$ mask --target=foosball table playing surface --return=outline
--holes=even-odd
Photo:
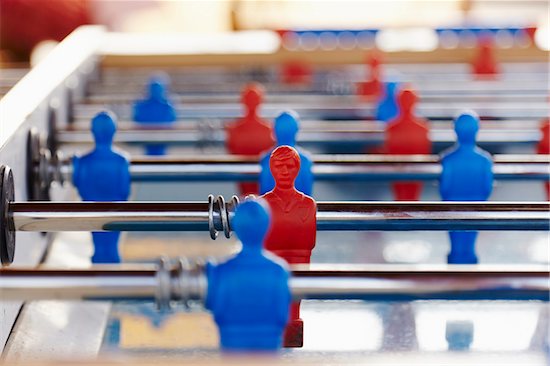
[[[378,30],[282,31],[270,34],[239,34],[201,39],[201,48],[189,37],[116,34],[94,25],[77,29],[16,83],[23,71],[5,72],[6,93],[0,100],[0,258],[0,346],[3,363],[113,363],[268,364],[547,365],[550,359],[549,323],[550,259],[550,144],[548,51],[535,46],[532,28],[449,28],[435,30],[440,44],[429,52],[403,51],[383,52],[373,47]],[[279,42],[275,50],[264,47],[246,49],[247,37],[258,37],[252,44]]]

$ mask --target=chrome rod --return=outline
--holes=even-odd
[[[442,170],[438,155],[367,155],[351,154],[349,155],[312,155],[314,163],[312,170],[316,181],[336,181],[340,180],[377,181],[438,180]],[[228,155],[204,155],[197,157],[182,158],[160,157],[131,157],[130,173],[132,181],[253,181],[258,180],[261,169],[255,157]],[[533,180],[546,181],[550,180],[550,157],[543,155],[494,155],[493,177],[498,180]],[[71,160],[65,160],[58,166],[60,171],[52,176],[68,182],[72,181],[72,169]]]
[[[78,270],[74,269],[0,269],[0,297],[4,300],[41,300],[46,299],[69,300],[78,299],[82,300],[89,299],[133,299],[154,300],[159,284],[156,268],[149,266],[141,266],[132,268],[127,265],[123,267],[110,267]]]
[[[156,122],[144,123],[138,123],[128,120],[117,119],[117,131],[141,131],[145,130],[154,132],[158,130],[183,131],[200,131],[206,128],[215,129],[222,129],[234,122],[215,119],[204,119],[190,120],[173,123]],[[351,120],[300,120],[300,129],[304,131],[329,132],[344,132],[383,133],[388,124],[384,121],[368,120],[363,121]],[[481,130],[493,131],[494,130],[520,130],[533,132],[540,130],[541,122],[539,119],[524,120],[509,120],[485,119],[480,121]],[[454,129],[454,124],[452,119],[428,120],[428,125],[431,131],[449,131]],[[56,130],[58,132],[90,132],[90,120],[77,120],[72,123],[69,128]]]
[[[512,102],[543,102],[547,100],[548,96],[548,91],[541,90],[532,92],[513,92],[501,94],[494,94],[487,91],[478,91],[474,90],[468,93],[462,93],[442,90],[438,93],[432,92],[429,89],[425,91],[421,89],[419,93],[422,102],[484,102],[491,103],[507,101]],[[321,104],[340,102],[348,103],[361,99],[356,95],[351,94],[345,95],[323,94],[287,93],[289,94],[280,94],[266,95],[265,99],[265,103],[316,103]],[[237,91],[234,93],[194,93],[174,94],[170,95],[170,100],[174,103],[183,105],[196,103],[225,104],[232,103],[236,104],[240,103],[240,96]],[[140,93],[115,93],[111,90],[106,92],[88,96],[85,100],[85,104],[122,104],[131,103],[143,98],[143,91]]]
[[[420,267],[396,265],[362,267],[352,266],[314,266],[310,269],[294,266],[289,284],[294,299],[357,299],[378,301],[395,300],[445,299],[450,300],[539,300],[548,301],[550,287],[548,279],[550,273],[546,266],[524,266],[520,268],[513,266],[424,266]],[[41,299],[82,300],[128,299],[147,300],[156,299],[160,304],[172,301],[204,300],[208,285],[204,267],[180,265],[173,267],[163,266],[159,268],[148,265],[99,266],[88,269],[0,269],[0,292],[3,300],[37,300]]]
[[[276,65],[256,67],[244,66],[218,66],[208,65],[206,66],[187,66],[183,68],[175,66],[167,66],[163,68],[171,77],[171,83],[184,83],[206,79],[210,81],[215,81],[222,77],[237,81],[243,81],[243,78],[257,75],[270,76],[279,80],[280,76],[280,66]],[[401,72],[407,77],[416,77],[424,79],[428,82],[436,80],[440,77],[454,77],[462,79],[466,77],[472,77],[470,62],[454,62],[452,63],[383,63],[383,72],[388,69]],[[158,67],[139,66],[130,68],[108,67],[102,69],[102,84],[119,84],[125,81],[130,81],[134,84],[147,83],[153,73],[158,72]],[[518,79],[523,80],[548,72],[546,63],[538,61],[524,62],[505,62],[501,64],[502,72],[498,80]],[[351,63],[343,65],[315,65],[314,72],[320,74],[332,71],[337,71],[338,75],[354,77],[364,76],[366,67],[365,63]],[[427,78],[427,72],[431,72]]]
[[[369,202],[351,201],[353,202],[317,202],[317,229],[353,231],[359,230],[408,231],[413,230],[446,231],[451,230],[546,231],[550,229],[550,203],[543,202]],[[11,202],[9,206],[7,221],[9,226],[15,230],[48,232],[65,231],[206,231],[213,226],[217,231],[231,230],[230,223],[233,216],[234,205],[227,206],[224,212],[209,207],[209,203],[204,202]],[[222,220],[222,215],[227,215],[228,220]]]
[[[184,146],[196,146],[201,145],[224,146],[226,139],[226,132],[220,129],[188,130],[172,130],[168,129],[142,130],[120,130],[115,136],[115,143],[144,145],[145,144],[164,144]],[[385,133],[382,129],[364,130],[345,129],[339,130],[328,130],[315,131],[308,129],[299,132],[297,138],[299,144],[306,147],[343,145],[357,147],[363,146],[382,145],[385,140]],[[542,137],[539,129],[508,129],[480,130],[477,140],[481,146],[489,146],[515,144],[531,144],[538,143]],[[56,133],[56,141],[60,144],[92,144],[93,140],[90,132],[81,130],[73,131],[63,130]],[[430,131],[429,137],[434,145],[447,146],[454,144],[456,137],[452,130],[435,129]]]
[[[508,74],[501,78],[493,80],[477,79],[469,73],[451,75],[447,74],[437,74],[427,70],[425,75],[404,75],[399,78],[402,83],[410,83],[422,96],[429,92],[433,96],[436,90],[444,94],[459,94],[481,93],[485,95],[502,95],[526,92],[543,93],[548,92],[548,86],[546,82],[548,75],[547,70],[542,69],[539,72]],[[369,80],[364,74],[350,77],[345,76],[340,73],[324,73],[317,79],[306,85],[288,85],[280,83],[278,75],[273,74],[266,77],[261,82],[269,96],[285,94],[313,94],[326,95],[335,93],[342,94],[354,94],[356,90],[356,83]],[[170,92],[177,94],[209,94],[215,96],[222,93],[238,95],[245,84],[259,78],[250,78],[239,80],[227,80],[223,81],[219,78],[200,77],[193,80],[179,80],[177,76],[173,76],[170,85]],[[113,83],[107,79],[99,83],[90,85],[89,91],[91,95],[112,94],[131,94],[138,95],[142,94],[152,73],[151,71],[147,76],[136,77]]]
[[[548,280],[550,273],[547,266],[525,267],[519,269],[513,266],[468,266],[458,265],[436,266],[379,265],[359,266],[335,266],[331,267],[311,265],[311,268],[300,269],[300,266],[293,266],[293,275],[290,280],[293,297],[300,299],[337,299],[341,298],[382,301],[397,301],[426,299],[469,300],[537,299],[547,301],[549,297],[550,284]]]
[[[514,102],[490,103],[477,101],[464,103],[457,102],[437,103],[419,103],[417,110],[418,114],[427,118],[451,118],[464,110],[473,110],[483,117],[491,117],[524,119],[543,118],[548,116],[549,111],[548,102]],[[364,119],[373,118],[376,109],[370,104],[357,102],[335,102],[330,104],[317,102],[305,103],[263,103],[260,114],[264,117],[269,118],[275,117],[283,110],[294,110],[304,119],[312,119],[317,118]],[[239,104],[220,104],[198,103],[194,104],[177,104],[175,108],[179,119],[200,118],[237,118],[243,116],[243,107]],[[91,118],[99,111],[108,108],[112,109],[120,119],[131,119],[131,113],[130,106],[126,104],[122,105],[98,105],[76,104],[74,117],[78,119]]]

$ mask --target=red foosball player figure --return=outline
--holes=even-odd
[[[271,124],[259,117],[258,111],[263,99],[263,87],[259,84],[254,83],[246,86],[241,95],[241,100],[246,109],[245,116],[226,127],[226,132],[227,136],[226,143],[226,148],[231,154],[253,156],[258,156],[263,152],[270,149],[274,146],[275,142],[273,135],[273,130]],[[258,194],[259,187],[257,182],[244,182],[239,184],[241,195]]]
[[[386,138],[385,147],[386,153],[395,155],[426,154],[431,154],[431,142],[429,138],[429,129],[426,120],[419,118],[414,115],[414,108],[418,98],[412,89],[403,89],[398,96],[399,112],[398,117],[388,123],[386,130]],[[395,199],[401,201],[415,201],[419,199],[422,191],[422,184],[418,182],[401,182],[392,184]]]
[[[270,158],[270,168],[275,181],[275,188],[271,191],[262,196],[270,205],[272,216],[271,226],[265,241],[265,248],[285,260],[290,264],[309,264],[311,253],[316,241],[316,202],[310,197],[296,190],[294,183],[300,169],[300,159],[296,150],[288,146],[280,146],[273,151]],[[303,343],[303,322],[300,318],[300,301],[291,304],[289,323],[285,331],[284,340],[284,347],[301,347]]]
[[[282,66],[282,70],[281,74],[282,82],[286,84],[303,84],[310,84],[312,81],[312,74],[313,72],[311,66],[306,63],[307,62],[296,60],[286,61]]]
[[[370,55],[367,59],[367,65],[369,66],[370,78],[369,80],[357,83],[357,95],[366,100],[375,100],[380,99],[383,93],[383,87],[380,63],[381,65],[381,57],[379,53],[375,52]]]
[[[487,37],[481,37],[478,42],[478,53],[476,57],[473,61],[472,66],[474,75],[478,78],[485,79],[493,79],[497,77],[500,71],[497,62],[495,58],[494,51],[493,42],[491,38]]]
[[[550,118],[545,118],[541,125],[541,130],[542,136],[540,141],[537,147],[537,153],[539,154],[550,155]],[[550,182],[545,182],[546,193],[547,195],[547,200],[550,200]]]

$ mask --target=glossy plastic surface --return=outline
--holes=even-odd
[[[313,163],[308,153],[296,146],[296,138],[299,128],[298,116],[294,112],[288,111],[280,114],[275,120],[274,129],[276,140],[276,146],[281,146],[285,145],[295,148],[299,155],[301,163],[299,172],[295,184],[297,190],[307,195],[312,195],[314,179],[312,168]],[[262,156],[260,163],[261,169],[259,181],[260,181],[260,195],[272,190],[275,186],[275,182],[270,167],[270,161],[272,150]]]
[[[282,82],[286,84],[309,84],[312,80],[312,74],[313,72],[311,66],[306,63],[302,61],[296,60],[286,62],[282,66],[281,76],[282,78]]]
[[[269,206],[262,200],[246,200],[238,206],[232,223],[236,234],[242,243],[242,250],[234,257],[220,264],[209,264],[207,268],[208,288],[206,307],[213,312],[220,336],[221,348],[227,351],[275,351],[281,347],[283,332],[288,319],[291,297],[288,283],[289,275],[286,265],[281,259],[271,255],[263,250],[264,239],[270,224]]]
[[[383,94],[379,100],[378,104],[376,108],[376,119],[378,120],[387,122],[397,117],[399,112],[398,108],[397,99],[397,95],[399,88],[399,83],[394,81],[390,81],[383,84]]]
[[[177,117],[175,109],[171,102],[167,98],[167,92],[168,78],[163,76],[158,76],[151,79],[148,86],[148,95],[145,99],[137,101],[133,107],[133,120],[138,123],[147,124],[151,124],[160,123],[164,125],[172,123],[176,121]],[[164,155],[166,150],[166,145],[155,144],[146,146],[146,153],[149,155]]]
[[[241,96],[241,100],[246,110],[245,116],[226,126],[226,147],[228,152],[232,154],[251,156],[259,156],[263,152],[272,149],[275,143],[272,125],[267,121],[259,117],[258,110],[263,100],[264,91],[261,85],[256,83],[247,85],[244,89]],[[257,182],[245,182],[239,184],[240,191],[241,195],[258,194],[259,190],[259,186]]]
[[[541,126],[541,132],[542,136],[540,141],[537,147],[537,153],[539,154],[550,155],[550,118],[547,118],[542,121]],[[550,182],[546,182],[545,184],[547,199],[550,200]]]
[[[494,47],[492,39],[489,37],[481,37],[478,42],[478,49],[477,54],[472,64],[472,69],[475,76],[479,78],[495,78],[500,73],[500,69],[496,60],[494,53]]]
[[[367,57],[366,64],[369,70],[370,78],[363,82],[359,82],[357,85],[357,94],[362,98],[366,100],[376,100],[381,98],[383,93],[383,86],[381,72],[381,55],[377,52],[373,52]]]
[[[116,131],[116,125],[114,116],[107,112],[101,112],[93,118],[91,127],[95,142],[95,148],[83,157],[73,157],[73,182],[81,197],[85,201],[124,201],[128,199],[130,192],[130,184],[129,161],[125,156],[113,149],[113,137]],[[92,258],[92,263],[120,263],[118,244],[120,233],[116,232],[93,232],[94,254]]]
[[[441,158],[442,170],[440,181],[440,190],[441,198],[445,201],[486,201],[491,194],[493,184],[492,159],[490,154],[476,146],[476,135],[479,129],[479,117],[473,112],[467,112],[460,115],[455,121],[455,130],[458,142],[453,147],[443,153]],[[450,232],[451,250],[448,256],[448,263],[459,264],[470,264],[477,263],[477,256],[475,252],[475,243],[477,236],[477,232]]]
[[[426,120],[419,118],[414,115],[414,109],[418,99],[416,93],[410,89],[404,89],[398,93],[399,114],[397,118],[389,122],[386,128],[386,134],[385,149],[387,154],[405,155],[414,154],[431,154],[431,142],[429,138],[429,129]],[[422,184],[418,182],[402,182],[392,184],[395,200],[407,201],[419,200],[422,190]]]
[[[296,150],[288,146],[280,146],[272,152],[270,159],[270,167],[275,180],[275,188],[271,191],[262,196],[270,206],[272,215],[271,226],[265,242],[265,248],[284,259],[290,264],[308,264],[316,241],[316,202],[310,197],[298,191],[294,184],[300,168],[300,158]],[[285,347],[301,347],[303,343],[303,322],[300,318],[300,302],[294,302],[291,308],[290,322],[285,333]]]

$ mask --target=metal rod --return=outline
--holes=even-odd
[[[550,203],[518,202],[358,202],[317,202],[317,230],[377,230],[404,231],[415,230],[444,231],[453,230],[546,231],[550,229]],[[233,207],[227,207],[225,212],[209,207],[209,203],[204,202],[11,202],[9,206],[8,218],[10,227],[20,231],[54,232],[59,231],[205,231],[212,227],[219,231],[231,229],[230,224],[233,214]],[[221,217],[224,213],[228,216],[226,228]]]
[[[536,269],[527,267],[520,269],[508,267],[474,266],[424,266],[420,267],[410,266],[377,265],[360,266],[354,270],[352,266],[345,265],[340,267],[316,269],[301,269],[297,266],[293,267],[293,275],[290,280],[293,297],[301,299],[337,299],[341,298],[382,301],[400,301],[425,299],[470,300],[536,299],[548,301],[550,287],[548,267],[541,266]]]
[[[470,74],[439,74],[428,71],[423,75],[401,75],[400,81],[412,85],[422,95],[435,95],[435,91],[445,94],[453,94],[457,95],[475,93],[486,95],[500,95],[526,92],[543,93],[549,92],[545,82],[548,75],[547,70],[543,69],[539,72],[508,74],[501,78],[494,80],[477,79]],[[347,95],[355,94],[355,84],[363,81],[368,80],[364,73],[348,76],[338,73],[319,73],[319,77],[308,85],[288,85],[280,83],[278,74],[267,75],[260,80],[270,96],[285,94],[316,94],[320,95],[341,94]],[[241,80],[235,80],[219,77],[210,78],[206,76],[192,80],[182,80],[177,76],[173,76],[170,85],[170,90],[176,94],[208,94],[216,96],[224,93],[238,95],[244,84],[260,78],[255,77],[241,78]],[[111,80],[107,79],[98,84],[91,84],[89,90],[91,95],[133,94],[137,96],[143,94],[152,71],[147,76],[135,77],[122,80]]]
[[[115,143],[144,145],[145,144],[163,144],[185,146],[207,145],[212,146],[225,146],[226,137],[225,131],[213,128],[206,128],[202,130],[165,129],[121,130],[115,136]],[[341,130],[329,129],[316,131],[308,129],[299,132],[297,138],[299,144],[305,147],[338,146],[356,147],[382,145],[385,140],[385,132],[381,129],[342,129]],[[512,144],[534,144],[540,142],[541,134],[538,129],[505,129],[501,126],[501,129],[487,130],[481,130],[478,135],[477,142],[482,146],[496,146]],[[94,141],[89,131],[73,131],[63,130],[56,133],[56,141],[60,144],[90,144]],[[453,130],[447,129],[434,129],[430,131],[429,138],[436,147],[453,145],[457,141]]]
[[[547,100],[549,92],[541,90],[530,92],[520,92],[496,94],[481,90],[474,90],[467,93],[455,91],[446,91],[442,90],[438,93],[428,90],[419,90],[421,102],[482,102],[480,101],[491,103],[507,101],[512,102],[543,102]],[[359,99],[356,95],[350,94],[343,95],[323,94],[287,93],[289,94],[276,94],[266,95],[265,99],[265,103],[306,103],[331,104],[337,102],[349,103]],[[197,103],[224,104],[232,103],[236,104],[240,103],[240,97],[237,91],[234,93],[194,93],[174,94],[170,95],[170,100],[174,103],[184,105]],[[124,104],[131,103],[143,98],[143,91],[134,93],[113,93],[112,89],[106,92],[88,96],[85,100],[85,104]]]
[[[183,68],[172,65],[168,65],[162,69],[171,76],[171,84],[186,83],[204,80],[220,82],[220,78],[227,78],[234,81],[247,81],[243,78],[252,78],[261,76],[266,79],[271,77],[275,80],[280,80],[280,66],[274,65],[270,66],[266,65],[255,67],[246,66],[240,67],[229,67],[209,65],[205,66],[187,66]],[[402,72],[406,78],[419,78],[428,82],[442,78],[454,77],[463,80],[468,77],[472,77],[470,64],[466,62],[456,62],[452,63],[383,63],[382,68]],[[158,72],[158,67],[137,66],[130,68],[124,68],[112,66],[103,69],[101,84],[112,85],[119,85],[126,80],[134,85],[145,85],[153,73]],[[548,72],[546,62],[505,62],[501,63],[502,73],[497,80],[528,80],[535,76]],[[315,65],[314,74],[319,75],[327,75],[332,71],[337,71],[341,77],[364,77],[366,67],[365,63],[349,63],[338,65]]]
[[[451,118],[461,111],[466,110],[473,110],[483,117],[515,118],[520,119],[544,118],[548,116],[548,105],[547,101],[537,102],[514,102],[490,103],[477,101],[464,103],[457,102],[439,103],[419,103],[417,110],[418,114],[427,118]],[[295,110],[303,119],[312,119],[316,118],[325,119],[368,119],[373,117],[376,109],[370,104],[355,101],[346,103],[341,102],[327,103],[322,104],[318,102],[304,103],[266,103],[262,105],[260,115],[266,118],[274,118],[283,110]],[[194,104],[175,104],[176,112],[179,119],[200,118],[238,118],[244,115],[243,107],[239,104],[221,104],[198,103]],[[75,119],[91,118],[98,112],[106,107],[112,109],[120,119],[131,119],[131,113],[130,106],[126,104],[122,105],[96,105],[76,104],[75,109]]]
[[[186,131],[201,131],[206,128],[213,129],[223,129],[227,126],[232,124],[232,121],[225,121],[214,119],[201,119],[172,123],[159,122],[139,123],[129,120],[125,120],[117,119],[117,131],[144,131],[169,130],[173,132]],[[369,120],[362,121],[352,120],[300,120],[300,131],[333,132],[343,132],[384,133],[388,123],[383,121]],[[540,131],[541,123],[540,119],[524,120],[511,120],[485,119],[480,121],[481,131],[506,130]],[[454,123],[452,119],[441,119],[439,120],[431,120],[427,123],[431,131],[444,131],[446,132],[454,130]],[[55,130],[57,132],[90,132],[90,120],[76,120],[68,128]]]
[[[130,267],[126,265],[122,267],[112,267],[76,270],[60,269],[0,269],[0,292],[2,300],[31,300],[54,299],[62,300],[85,299],[133,299],[154,300],[159,284],[156,267],[147,266]]]
[[[314,266],[310,269],[297,266],[292,268],[292,275],[289,284],[294,299],[357,299],[378,301],[395,300],[441,299],[452,300],[539,300],[548,301],[550,287],[548,279],[550,273],[545,266],[510,267],[476,266],[425,266],[421,267],[393,265],[380,267],[375,265],[368,268],[349,266]],[[77,270],[63,269],[0,269],[0,291],[3,300],[27,300],[50,299],[67,300],[122,299],[157,300],[160,304],[172,301],[204,300],[208,284],[203,267],[188,269],[194,267],[158,268],[149,265],[131,266],[124,265],[117,267],[97,267]]]
[[[316,181],[335,181],[344,180],[371,181],[386,181],[435,180],[439,179],[442,169],[437,155],[366,155],[353,154],[349,155],[312,155],[314,163],[312,170]],[[160,157],[132,157],[130,168],[131,179],[136,182],[145,181],[257,181],[261,170],[255,157],[230,155],[202,155],[204,156],[182,158]],[[546,181],[550,180],[550,157],[543,155],[494,155],[493,175],[496,180],[531,180]],[[54,175],[64,182],[70,182],[72,178],[72,167],[71,160],[64,160],[59,166],[59,175]]]

